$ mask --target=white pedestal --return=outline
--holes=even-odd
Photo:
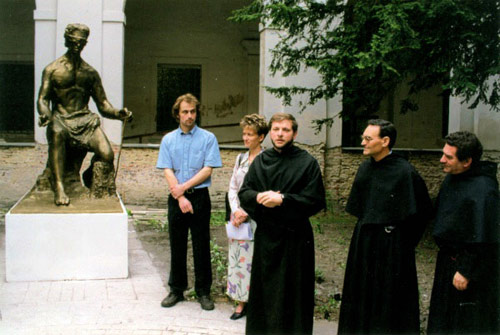
[[[6,231],[6,281],[26,281],[88,279],[123,278],[128,277],[128,234],[127,213],[120,200],[121,212],[113,213],[33,213],[29,214],[19,213],[12,214],[12,209],[5,216]]]

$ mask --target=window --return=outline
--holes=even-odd
[[[194,95],[201,101],[201,65],[185,65],[159,64],[157,66],[157,131],[167,131],[172,130],[178,127],[177,121],[172,117],[171,110],[176,98],[186,93],[190,93]],[[198,113],[197,123],[200,124],[200,113]]]
[[[3,137],[8,141],[18,142],[33,141],[34,123],[34,65],[23,63],[0,63],[0,131]]]

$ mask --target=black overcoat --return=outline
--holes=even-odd
[[[433,234],[439,247],[429,315],[428,334],[500,334],[500,298],[499,225],[499,194],[496,176],[496,163],[482,162],[463,173],[455,175],[447,175],[442,184],[437,203],[437,212]],[[459,292],[452,284],[456,271],[469,280],[467,289]]]
[[[426,185],[415,169],[403,158],[393,153],[378,162],[372,159],[363,162],[357,172],[347,205],[346,210],[358,218],[351,242],[347,261],[339,319],[339,334],[419,334],[419,311],[418,288],[414,250],[423,233],[432,209]]]
[[[273,149],[266,150],[256,158],[250,167],[239,193],[241,206],[257,223],[254,242],[254,248],[246,329],[246,334],[312,334],[314,305],[314,239],[309,217],[325,207],[325,193],[320,169],[316,160],[304,150],[291,145],[280,153]],[[256,203],[257,193],[270,190],[279,191],[284,195],[284,202],[279,206],[270,209]]]

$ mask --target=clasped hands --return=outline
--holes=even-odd
[[[244,211],[240,209],[239,209],[233,213],[232,221],[231,222],[235,227],[239,227],[242,223],[246,221],[248,217],[248,214]]]
[[[453,285],[457,290],[462,291],[466,290],[468,285],[469,280],[457,271],[454,276],[453,279]]]
[[[184,195],[185,190],[186,190],[183,184],[177,184],[171,187],[170,188],[170,192],[173,198],[177,200],[178,200],[179,206],[183,214],[189,213],[194,214],[194,211],[191,203]]]
[[[269,208],[273,208],[282,204],[283,203],[283,199],[281,194],[280,191],[266,191],[264,192],[258,193],[256,198],[257,202],[258,203],[264,206]]]

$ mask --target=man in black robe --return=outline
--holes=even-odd
[[[371,157],[360,165],[353,184],[346,208],[347,212],[357,217],[358,221],[353,234],[348,255],[339,320],[339,334],[419,334],[419,312],[418,289],[415,259],[415,249],[425,229],[431,207],[431,203],[425,183],[415,169],[404,159],[391,151],[396,139],[397,132],[392,123],[379,119],[368,121],[368,125],[362,136],[363,155]]]
[[[254,249],[246,329],[246,334],[312,334],[314,305],[314,277],[315,273],[313,232],[309,221],[310,217],[325,207],[325,193],[320,169],[316,160],[307,152],[292,145],[297,135],[297,122],[291,114],[276,113],[269,122],[270,134],[273,148],[266,150],[256,158],[250,167],[239,193],[241,206],[257,223],[254,242]]]
[[[499,225],[499,212],[498,207],[499,197],[498,184],[496,176],[497,164],[492,162],[480,161],[482,153],[482,145],[474,134],[464,131],[448,134],[441,159],[444,171],[448,173],[443,182],[438,196],[437,211],[433,233],[439,248],[429,314],[428,334],[500,334],[500,302]]]

